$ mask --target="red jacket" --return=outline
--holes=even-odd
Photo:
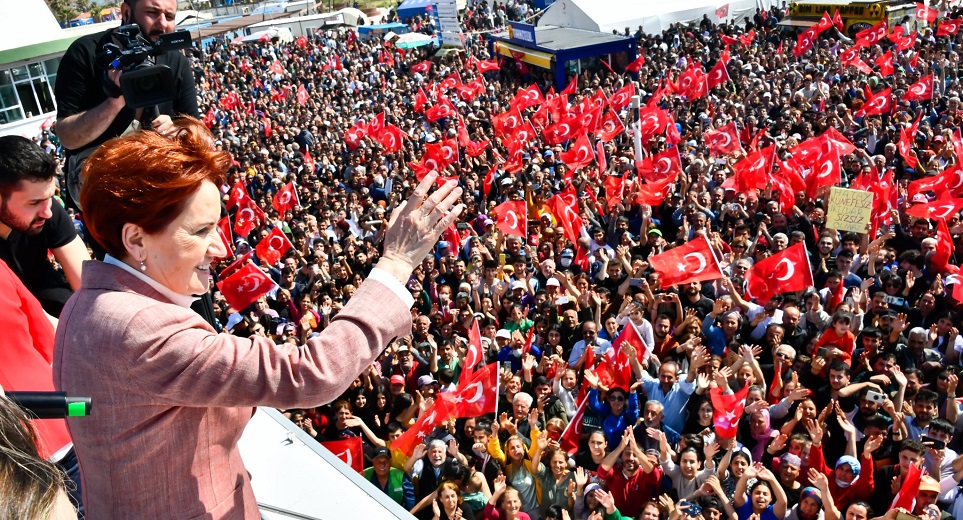
[[[835,476],[835,468],[830,468],[825,461],[822,446],[813,445],[810,450],[809,467],[819,471],[828,477],[830,491],[837,509],[844,512],[851,503],[862,500],[868,500],[872,494],[874,487],[874,475],[875,469],[872,457],[864,452],[860,457],[861,468],[859,477],[850,487],[842,488],[837,484]]]

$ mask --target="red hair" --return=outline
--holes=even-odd
[[[82,170],[84,181],[80,196],[86,226],[93,237],[110,255],[120,258],[127,255],[122,236],[123,225],[133,223],[152,235],[164,230],[180,213],[186,200],[196,192],[204,181],[210,181],[219,187],[226,183],[226,173],[233,161],[229,153],[215,150],[211,134],[201,122],[193,118],[185,117],[174,120],[175,130],[168,138],[151,130],[140,131],[130,135],[109,140],[88,158]]]

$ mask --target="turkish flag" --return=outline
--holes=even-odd
[[[447,90],[455,87],[462,84],[462,81],[457,71],[450,74],[450,75],[440,82],[440,88]]]
[[[745,47],[749,47],[752,43],[756,34],[755,29],[749,31],[745,34],[738,37],[740,43]],[[763,11],[763,15],[765,15],[765,11]]]
[[[385,153],[392,153],[400,151],[402,148],[403,141],[406,136],[402,130],[393,124],[387,124],[378,138],[378,141],[383,148]]]
[[[383,110],[371,120],[368,124],[366,128],[366,135],[376,139],[380,136],[385,127],[385,114]]]
[[[255,248],[258,258],[270,265],[276,265],[285,253],[293,248],[292,244],[280,229],[279,227],[274,227],[265,238],[258,242]]]
[[[677,147],[672,147],[646,158],[641,161],[639,172],[640,176],[645,179],[647,183],[657,183],[670,177],[675,178],[683,171]]]
[[[644,55],[640,55],[632,62],[628,64],[625,68],[626,71],[632,73],[638,73],[643,65],[644,66],[646,60]]]
[[[309,96],[304,85],[303,84],[299,86],[296,95],[296,99],[300,105],[304,106],[308,103]]]
[[[674,286],[697,281],[713,280],[722,278],[722,272],[707,240],[703,235],[690,242],[649,258],[650,266],[660,273],[660,283],[663,290]]]
[[[478,72],[483,74],[487,72],[499,70],[501,68],[496,60],[481,60],[476,63],[476,68]]]
[[[429,143],[425,145],[426,154],[437,161],[439,166],[436,170],[440,171],[459,160],[458,153],[458,147],[456,139],[447,139],[433,143]]]
[[[232,91],[224,97],[220,99],[220,105],[223,109],[227,110],[231,110],[235,109],[239,106],[240,102],[238,97],[236,93]]]
[[[560,154],[560,158],[568,167],[571,171],[575,171],[594,162],[594,150],[586,134],[582,132],[573,145],[567,150]]]
[[[427,436],[434,430],[436,426],[448,420],[452,415],[454,411],[452,407],[453,400],[442,398],[435,400],[431,406],[425,411],[421,415],[412,427],[407,430],[391,444],[391,449],[399,451],[409,456],[411,455],[415,446],[422,443]]]
[[[707,88],[711,89],[730,80],[730,77],[724,61],[720,60],[716,64],[709,72],[706,78]]]
[[[305,49],[307,47],[308,43],[308,42],[307,38],[303,35],[302,35],[297,38],[296,43],[301,49]]]
[[[264,135],[266,139],[270,138],[272,134],[271,120],[266,116],[262,118],[263,123]]]
[[[951,138],[954,147],[954,151],[957,158],[958,163],[963,157],[963,133],[961,133],[960,127],[956,127],[953,131]]]
[[[736,437],[739,422],[744,412],[745,406],[745,401],[751,385],[746,384],[740,391],[734,394],[723,394],[722,388],[710,388],[710,397],[714,409],[713,416],[713,421],[717,438],[723,439]]]
[[[703,137],[704,141],[708,147],[710,154],[717,156],[725,156],[732,153],[740,151],[742,148],[738,136],[738,131],[734,120],[721,127],[704,133]]]
[[[943,191],[939,199],[930,203],[914,204],[905,210],[906,214],[919,218],[934,219],[947,219],[960,211],[963,207],[963,198],[953,198],[950,193]]]
[[[921,482],[922,474],[922,470],[915,464],[910,464],[907,474],[903,476],[902,483],[898,491],[891,504],[891,509],[902,508],[908,511],[913,511]]]
[[[575,414],[570,420],[567,426],[563,431],[559,440],[560,446],[564,451],[570,455],[575,455],[579,448],[583,426],[583,420],[588,400],[583,398],[578,407]]]
[[[521,110],[534,106],[542,104],[545,100],[540,90],[537,85],[533,84],[528,87],[529,88],[520,89],[510,103],[512,106],[516,106]]]
[[[819,36],[814,26],[801,32],[797,38],[797,43],[793,50],[794,57],[800,57],[813,48],[815,39]]]
[[[692,62],[689,68],[680,75],[679,82],[680,94],[686,97],[688,101],[693,101],[706,95],[708,92],[705,79],[705,74],[701,66]]]
[[[231,228],[229,215],[226,215],[217,222],[217,232],[226,250],[226,255],[219,258],[227,258],[233,256],[233,237]]]
[[[833,19],[833,23],[839,31],[844,31],[844,22],[842,18],[838,8],[834,11]]]
[[[300,204],[296,188],[293,181],[291,181],[281,187],[272,199],[272,205],[278,212],[282,219],[286,212],[292,210]]]
[[[442,398],[451,400],[451,407],[456,418],[475,417],[495,412],[498,399],[498,384],[499,376],[497,363],[491,363],[473,373],[469,381],[464,384],[460,383],[457,392],[446,392],[441,394]]]
[[[240,313],[260,297],[274,290],[277,286],[271,278],[265,274],[262,270],[251,263],[247,263],[227,277],[218,282],[217,286],[232,309]]]
[[[807,183],[807,194],[811,200],[814,199],[819,189],[826,186],[833,186],[841,182],[841,171],[840,157],[838,151],[835,147],[829,147],[829,151],[820,155],[813,165],[813,169],[806,179]]]
[[[464,387],[471,382],[476,367],[484,358],[484,351],[477,319],[473,319],[471,327],[468,332],[468,346],[466,354],[462,362],[462,368],[458,384],[459,387]]]
[[[929,7],[922,3],[917,3],[916,12],[915,11],[916,18],[920,20],[924,20],[928,23],[932,23],[935,22],[938,16],[938,10],[934,8]]]
[[[623,200],[624,186],[625,181],[623,177],[615,175],[609,175],[604,177],[603,183],[604,187],[606,200],[607,200],[610,207],[614,206]]]
[[[887,76],[892,75],[894,71],[892,51],[888,51],[881,55],[876,59],[875,63],[879,68],[880,75],[884,77]]]
[[[923,77],[918,81],[908,87],[902,99],[908,101],[919,100],[929,100],[932,98],[933,90],[933,84],[934,78],[932,72],[928,75]]]
[[[662,205],[665,199],[669,194],[673,185],[677,181],[677,177],[668,177],[660,181],[642,184],[638,188],[634,201],[635,204],[642,204],[651,206],[654,208]],[[616,204],[614,201],[609,204]]]
[[[954,301],[958,303],[963,302],[963,276],[955,273],[943,277],[945,285],[948,287],[952,285],[952,289],[951,294]],[[963,398],[956,398],[957,402],[963,403]]]
[[[576,192],[570,187],[564,191],[556,194],[547,200],[546,204],[551,212],[562,227],[565,237],[573,243],[577,242],[581,230],[584,225],[584,220],[578,215],[578,198]]]
[[[315,163],[308,150],[306,149],[303,157],[304,167],[304,171],[308,173],[315,173]]]
[[[732,166],[735,173],[735,185],[737,191],[747,192],[753,189],[764,189],[768,183],[775,159],[775,145],[771,145],[763,149],[753,152]]]
[[[914,31],[905,37],[903,37],[898,39],[894,42],[897,49],[904,51],[914,47],[916,42],[917,37],[917,33]]]
[[[582,128],[583,132],[595,134],[600,120],[603,107],[594,106],[578,115],[579,126]]]
[[[363,139],[366,135],[366,130],[362,121],[359,120],[351,127],[346,130],[344,135],[344,139],[350,150],[356,150],[360,145]]]
[[[476,143],[472,142],[465,146],[466,149],[465,152],[468,157],[475,157],[480,155],[484,153],[488,147],[491,142],[487,139]]]
[[[888,87],[880,92],[873,94],[861,108],[854,113],[854,117],[862,117],[887,114],[892,110],[892,88]]]
[[[612,110],[607,110],[598,125],[596,132],[596,136],[603,142],[608,143],[617,136],[625,132],[625,127],[620,117]]]
[[[642,139],[645,140],[655,135],[663,133],[668,122],[668,113],[664,110],[646,107],[639,110],[639,129]]]
[[[930,191],[939,193],[945,191],[957,196],[963,195],[963,172],[959,165],[952,165],[938,175],[933,177],[926,177],[911,182],[907,188],[907,194],[910,198],[917,193]]]
[[[578,80],[578,76],[573,76],[567,85],[559,94],[561,96],[569,96],[575,94],[577,89]],[[546,100],[548,101],[551,100],[551,96],[547,96]]]
[[[543,139],[547,144],[552,145],[560,144],[572,138],[579,132],[580,128],[568,122],[559,122],[545,128],[542,133]]]
[[[631,99],[635,94],[635,84],[631,82],[629,83],[612,94],[608,101],[609,107],[614,111],[619,112],[631,103]]]
[[[860,56],[860,50],[863,46],[860,44],[856,44],[849,48],[842,50],[839,54],[839,59],[842,64],[848,65],[855,60],[858,60]]]
[[[910,167],[916,169],[918,166],[918,159],[910,153],[915,140],[915,136],[917,132],[922,112],[920,111],[912,124],[908,127],[900,129],[900,139],[898,143],[898,151],[902,157]]]
[[[245,184],[243,180],[239,180],[234,185],[229,192],[229,196],[226,205],[226,209],[231,209],[237,205],[244,197],[248,197]]]
[[[648,351],[644,345],[640,348],[634,343],[636,338],[641,344],[641,339],[630,320],[619,336],[635,334],[635,339],[625,339],[617,345],[613,342],[612,347],[602,356],[602,360],[595,369],[595,373],[601,385],[610,389],[615,388],[621,388],[627,392],[632,383],[632,371],[629,359],[621,350],[622,343],[628,341],[635,346],[640,356]],[[591,350],[593,346],[587,346]]]
[[[954,250],[954,244],[952,235],[950,233],[944,218],[940,218],[938,221],[937,233],[936,237],[937,241],[937,245],[936,250],[931,258],[933,266],[936,268],[937,272],[945,272],[949,264],[949,260],[952,258]]]
[[[777,383],[781,383],[784,362],[780,360],[776,360],[774,367],[775,373],[768,392],[767,395],[766,401],[772,405],[778,404],[781,399],[781,395],[782,385],[777,385]]]
[[[419,87],[418,91],[415,96],[413,103],[413,108],[416,113],[420,113],[424,110],[424,106],[428,103],[428,99],[423,87]]]
[[[258,205],[245,193],[239,202],[238,209],[235,218],[234,232],[242,238],[247,238],[251,231],[262,223],[266,219],[264,213]]]
[[[499,230],[508,235],[513,235],[525,238],[527,234],[527,220],[526,203],[522,200],[517,201],[507,201],[495,207],[491,212],[495,219],[496,226]]]
[[[852,153],[856,150],[856,146],[851,141],[841,134],[834,127],[830,127],[819,137],[825,139],[836,147],[839,155],[842,156],[848,155]]]
[[[763,305],[771,299],[774,295],[803,290],[814,285],[812,273],[804,243],[800,242],[778,253],[756,263],[746,274],[747,291],[758,303]]]
[[[522,124],[514,130],[513,137],[518,141],[526,144],[534,140],[538,134],[531,122],[527,120],[523,120]]]
[[[454,117],[457,115],[457,111],[447,97],[442,96],[438,103],[435,104],[425,112],[426,119],[430,122],[434,122],[440,119]]]
[[[729,8],[729,4],[728,3],[716,9],[715,13],[717,17],[721,20],[726,18],[728,15]]]
[[[210,129],[212,128],[215,121],[215,114],[212,106],[208,111],[203,118],[202,122]]]
[[[248,252],[238,257],[219,273],[219,278],[223,280],[229,277],[233,273],[245,265],[247,265],[249,260],[254,256],[255,252],[252,248]]]
[[[432,65],[431,61],[426,60],[416,64],[411,67],[411,72],[416,72],[421,74],[425,74],[429,72]]]
[[[478,94],[477,84],[473,83],[469,83],[467,84],[459,84],[454,87],[460,99],[465,102],[471,102]]]
[[[640,362],[648,358],[652,353],[649,347],[644,342],[637,328],[631,320],[629,320],[612,343],[612,350],[621,350],[623,344],[627,343],[635,348]]]
[[[524,118],[517,106],[512,106],[503,113],[493,116],[491,122],[497,136],[508,135],[513,130],[522,126]]]
[[[871,46],[883,40],[888,32],[888,27],[887,20],[883,20],[872,27],[863,30],[856,33],[856,43],[864,42],[867,46]]]
[[[963,19],[958,18],[956,19],[948,19],[940,20],[937,29],[936,36],[942,36],[955,35],[963,22]]]
[[[363,462],[362,438],[356,436],[345,439],[336,441],[326,441],[319,443],[323,446],[330,452],[360,474],[364,471]]]
[[[816,25],[816,33],[820,34],[833,26],[833,20],[827,11],[824,11],[824,14]]]

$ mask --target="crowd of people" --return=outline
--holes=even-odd
[[[314,408],[284,410],[294,423],[321,442],[360,438],[368,479],[418,518],[720,520],[849,520],[958,517],[963,510],[960,403],[956,399],[963,350],[957,276],[960,212],[961,121],[958,34],[936,36],[935,26],[903,19],[895,37],[855,46],[865,72],[839,56],[855,45],[851,34],[825,30],[807,52],[795,57],[796,36],[776,28],[786,8],[760,11],[740,24],[693,23],[655,34],[626,28],[639,42],[640,61],[586,66],[563,95],[552,87],[552,73],[491,52],[485,33],[509,20],[537,20],[533,5],[514,1],[492,10],[485,2],[468,2],[464,52],[439,53],[432,47],[404,51],[380,40],[360,40],[352,29],[322,31],[294,42],[213,43],[191,57],[199,113],[213,135],[215,150],[229,152],[233,162],[221,191],[233,224],[242,219],[233,189],[238,186],[265,214],[244,234],[232,233],[227,258],[211,268],[214,325],[231,334],[302,347],[342,312],[382,256],[386,228],[425,173],[424,158],[440,145],[456,143],[455,157],[437,173],[458,182],[465,210],[404,285],[413,297],[411,334],[394,339],[337,400]],[[598,101],[631,129],[632,109],[608,104],[614,94],[631,84],[647,109],[663,111],[669,118],[641,141],[645,158],[678,149],[679,175],[653,197],[647,163],[635,155],[631,130],[604,140],[590,131],[593,159],[573,168],[569,155],[577,136],[562,140],[544,129]],[[892,197],[863,234],[827,228],[829,183],[809,190],[814,174],[799,165],[802,144],[831,130],[846,152],[838,154],[839,185],[876,192],[889,182]],[[463,382],[462,373],[497,364],[497,412],[442,421],[409,450],[395,444]],[[293,245],[275,262],[249,257],[278,287],[246,308],[232,308],[217,286],[222,268],[255,249],[277,228]],[[760,300],[746,291],[755,264],[803,244],[813,285]],[[650,259],[705,238],[722,276],[666,287]],[[722,62],[729,78],[698,96],[679,87],[680,78],[699,63],[706,72]],[[744,188],[744,159],[774,150],[765,182]],[[495,208],[508,201],[524,204],[523,233],[512,234]],[[583,227],[572,232],[551,198],[570,192]],[[740,146],[722,155],[707,137],[734,122]],[[537,131],[520,142],[499,116],[515,109]],[[873,97],[891,87],[891,109],[865,116]],[[290,184],[300,203],[280,213],[273,202]],[[907,97],[912,85],[933,74],[931,98]],[[543,99],[518,109],[518,91],[537,86]],[[483,355],[474,366],[466,366],[476,326]],[[938,220],[918,216],[936,202],[953,206]],[[627,362],[626,377],[602,376],[612,359]],[[426,114],[447,99],[457,113],[435,118]],[[404,135],[399,146],[379,138],[390,125]],[[58,154],[56,137],[44,135],[38,142]],[[84,214],[78,211],[73,222],[85,240]],[[428,21],[415,18],[411,28],[431,32]],[[493,59],[498,69],[482,72],[476,64]],[[903,49],[896,40],[912,33],[916,39]],[[803,189],[786,180],[796,167]],[[891,52],[892,71],[878,65]],[[731,429],[719,427],[728,411]]]

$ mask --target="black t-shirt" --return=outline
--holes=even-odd
[[[106,31],[81,37],[72,43],[59,64],[55,90],[58,118],[64,118],[94,108],[108,98],[103,86],[104,71],[95,65],[96,57],[108,37]],[[181,115],[189,115],[196,118],[200,117],[193,76],[188,59],[179,51],[169,51],[154,58],[156,64],[169,66],[173,74],[176,92],[172,102],[163,103],[158,106],[160,113],[172,116]],[[121,135],[134,119],[136,110],[124,107],[105,132],[78,150],[68,150],[68,152],[76,152],[98,146],[108,139]]]
[[[0,239],[0,259],[4,260],[31,292],[35,293],[42,289],[70,287],[63,275],[55,270],[48,257],[48,250],[62,247],[74,240],[77,236],[76,230],[67,212],[56,200],[51,203],[52,216],[44,225],[40,234],[30,235],[13,229],[6,240]]]

